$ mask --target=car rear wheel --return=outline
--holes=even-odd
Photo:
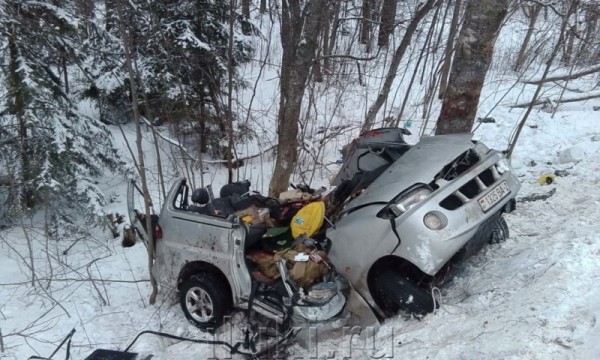
[[[230,301],[228,301],[228,292],[226,286],[218,277],[211,273],[201,273],[191,277],[183,283],[180,289],[180,304],[187,319],[193,324],[201,329],[215,329],[222,324],[224,316],[230,309]]]
[[[509,238],[509,229],[507,224],[502,215],[496,221],[492,229],[489,242],[492,243],[497,243],[502,242]]]
[[[388,316],[395,315],[399,309],[414,315],[424,315],[435,311],[435,303],[431,295],[408,279],[394,271],[385,271],[378,275],[374,280],[375,288],[379,296],[376,296],[378,304]]]

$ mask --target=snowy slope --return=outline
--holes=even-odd
[[[335,359],[349,354],[356,358],[383,356],[426,358],[557,358],[592,359],[600,350],[598,346],[600,308],[596,299],[600,296],[600,289],[596,286],[600,273],[600,242],[598,238],[600,211],[600,142],[591,141],[597,120],[595,111],[570,111],[558,112],[554,120],[542,111],[536,115],[537,129],[527,128],[516,153],[522,164],[516,169],[523,183],[520,197],[557,190],[547,201],[519,202],[517,211],[507,216],[512,236],[505,243],[493,245],[466,263],[454,280],[442,289],[442,308],[422,320],[396,318],[386,322],[375,336],[374,342],[350,344],[351,336],[288,348],[286,353],[301,357],[326,356],[336,350]],[[138,331],[146,329],[158,330],[198,338],[212,338],[186,322],[175,299],[160,295],[156,306],[147,305],[148,290],[145,248],[140,245],[125,249],[107,233],[98,231],[95,237],[76,243],[66,255],[61,254],[72,242],[46,244],[39,231],[30,231],[35,250],[36,275],[41,279],[54,278],[47,289],[27,285],[30,271],[21,257],[28,253],[22,229],[17,228],[1,235],[10,241],[0,244],[0,318],[6,358],[24,359],[33,354],[48,355],[72,327],[76,329],[72,351],[75,359],[81,359],[97,347],[124,349]],[[152,353],[161,359],[180,359],[191,353],[200,358],[213,354],[213,347],[144,337],[132,349],[145,354]],[[117,194],[111,210],[124,212],[125,176],[116,174],[101,185]],[[546,163],[555,161],[558,150],[574,145],[581,147],[587,156],[580,162],[558,165]],[[486,139],[486,134],[507,133],[513,126],[497,117],[498,124],[483,124],[477,135]],[[568,174],[549,186],[540,186],[536,180],[541,173],[566,169]],[[241,340],[240,326],[234,326],[234,341]],[[244,324],[243,316],[239,313],[231,324]],[[47,268],[47,252],[52,258],[53,269]],[[227,325],[218,336],[228,338]],[[526,166],[533,159],[537,166]],[[216,354],[225,354],[221,348]]]

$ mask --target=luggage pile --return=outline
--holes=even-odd
[[[323,279],[332,269],[326,254],[325,228],[324,227],[328,197],[322,195],[325,189],[315,190],[303,185],[280,194],[278,199],[266,197],[249,191],[250,183],[245,181],[226,185],[221,189],[220,196],[203,206],[212,208],[213,215],[225,217],[231,215],[237,216],[248,225],[248,233],[245,240],[246,256],[250,261],[251,273],[256,280],[265,283],[275,283],[281,276],[281,272],[277,264],[284,259],[289,277],[301,288],[307,288]],[[194,193],[191,201],[198,203],[200,198]],[[190,209],[200,208],[192,205]]]

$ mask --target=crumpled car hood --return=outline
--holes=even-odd
[[[371,203],[388,202],[415,183],[429,184],[443,167],[454,160],[467,150],[474,147],[471,134],[454,134],[452,135],[443,135],[424,138],[409,150],[376,179],[372,184],[347,206],[348,210]]]

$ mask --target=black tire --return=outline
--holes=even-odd
[[[503,216],[500,216],[496,221],[492,229],[489,241],[491,243],[499,243],[504,241],[509,238],[510,234],[509,233],[509,228]]]
[[[198,328],[205,330],[213,330],[219,327],[222,323],[225,315],[231,308],[231,303],[229,296],[228,285],[223,283],[221,279],[214,274],[210,273],[200,273],[191,277],[183,283],[180,289],[180,304],[184,314],[189,321]]]
[[[374,290],[378,293],[376,297],[378,304],[388,316],[393,316],[400,310],[404,311],[413,315],[425,315],[434,311],[436,306],[431,294],[419,287],[411,281],[394,271],[384,271],[374,279]]]

